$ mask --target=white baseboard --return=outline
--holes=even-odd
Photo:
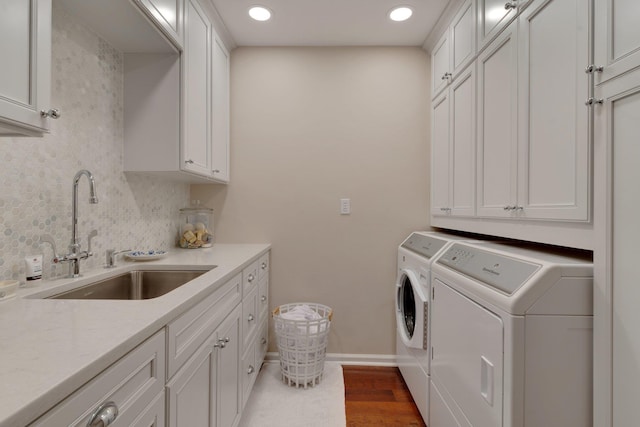
[[[356,354],[327,353],[326,356],[325,361],[333,362],[337,362],[342,365],[361,366],[378,366],[397,367],[396,355]],[[274,363],[279,360],[279,356],[277,352],[268,352],[265,357],[265,363]]]

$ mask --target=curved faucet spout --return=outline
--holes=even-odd
[[[95,180],[91,172],[87,170],[81,170],[76,173],[73,180],[72,197],[72,232],[70,248],[72,253],[77,253],[79,246],[77,239],[77,230],[78,214],[77,210],[78,196],[78,184],[80,179],[83,175],[88,178],[90,186],[90,195],[89,202],[92,204],[97,204],[98,200],[95,189]]]

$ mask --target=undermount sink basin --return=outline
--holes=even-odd
[[[153,271],[145,270],[136,270],[113,277],[95,282],[81,287],[48,297],[48,299],[97,299],[120,300],[141,300],[152,299],[163,295],[181,286],[207,272],[206,270]]]

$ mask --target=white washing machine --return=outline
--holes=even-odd
[[[429,310],[431,275],[431,266],[434,259],[445,251],[453,242],[470,240],[467,238],[439,232],[413,232],[400,246],[398,252],[398,271],[396,281],[396,296],[395,301],[397,326],[396,353],[396,361],[405,381],[424,420],[428,424],[429,414],[429,378],[430,372],[429,345]]]
[[[536,249],[493,243],[464,244],[454,243],[440,256],[432,267],[431,372],[430,427],[462,426],[467,427],[583,427],[592,425],[592,397],[593,269],[590,257],[576,254],[542,252]]]

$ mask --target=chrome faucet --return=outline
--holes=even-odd
[[[52,247],[54,255],[53,263],[69,262],[69,272],[68,277],[73,278],[80,276],[79,263],[80,259],[86,259],[93,255],[91,248],[91,240],[98,234],[96,229],[90,232],[88,238],[88,247],[87,251],[81,251],[81,245],[77,236],[78,211],[77,207],[78,199],[78,184],[80,179],[83,175],[88,178],[90,186],[90,194],[89,203],[93,204],[97,204],[98,200],[95,189],[95,181],[93,175],[87,170],[79,170],[74,177],[72,189],[72,230],[71,241],[68,248],[69,253],[65,255],[57,255],[54,239],[49,235],[40,236],[43,243],[49,243]]]

